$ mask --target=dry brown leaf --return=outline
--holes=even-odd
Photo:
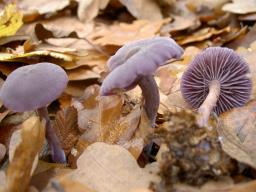
[[[20,144],[22,141],[21,134],[22,130],[20,129],[15,131],[14,131],[11,136],[9,144],[9,153],[8,151],[9,158],[9,162],[12,162],[15,152],[17,148]],[[34,175],[33,174],[37,166],[38,162],[38,155],[36,155],[36,157],[34,159],[33,164],[32,166],[30,175]]]
[[[33,111],[27,111],[29,112],[17,113],[12,113],[2,120],[1,125],[4,126],[14,125],[18,125],[22,123],[26,120],[33,115],[35,115],[35,112]]]
[[[155,181],[159,178],[155,175],[150,174],[147,169],[143,169],[139,167],[136,161],[130,153],[125,149],[117,145],[110,145],[103,143],[94,143],[87,148],[79,158],[77,162],[78,168],[71,173],[66,176],[67,178],[77,182],[83,183],[90,188],[98,192],[114,192],[127,191],[138,188],[147,188],[151,181]]]
[[[256,131],[255,123],[256,119],[256,101],[253,100],[243,107],[234,109],[222,114],[219,119],[218,131],[223,149],[225,152],[235,159],[241,162],[246,163],[255,168],[256,166],[256,143],[255,139]]]
[[[69,5],[71,1],[67,0],[54,0],[47,2],[49,1],[41,0],[34,1],[32,0],[21,0],[19,1],[18,2],[18,6],[23,12],[26,17],[27,13],[29,15],[35,12],[39,13],[40,15],[45,14],[52,14],[63,9]]]
[[[117,95],[102,97],[99,96],[99,86],[94,85],[89,87],[86,89],[83,97],[83,101],[74,101],[73,104],[78,111],[78,123],[80,131],[85,131],[82,137],[85,140],[90,143],[98,141],[103,141],[107,143],[117,143],[122,144],[130,140],[138,126],[139,121],[141,112],[139,107],[136,107],[132,110],[126,115],[122,115],[122,113],[124,102],[124,95]]]
[[[254,40],[255,42],[256,36],[256,25],[254,25],[254,26],[250,28],[248,32],[245,34],[241,35],[241,37],[237,39],[236,40],[229,43],[228,46],[229,47],[235,49],[239,47],[243,47],[247,48],[251,46],[250,45]]]
[[[218,30],[214,28],[209,27],[201,29],[197,31],[191,35],[185,36],[181,36],[176,39],[178,43],[182,45],[194,42],[197,42],[205,40],[210,38],[215,35],[219,35],[223,33],[227,33],[230,32],[230,28],[229,26],[222,29]]]
[[[58,99],[58,100],[60,104],[60,109],[64,109],[70,107],[68,106],[72,106],[71,105],[72,96],[71,96],[67,94],[63,93]]]
[[[74,97],[80,97],[82,96],[85,89],[89,86],[97,82],[93,81],[87,80],[82,80],[84,81],[70,81],[68,84],[68,85],[64,91],[67,94]]]
[[[53,183],[49,182],[52,177],[58,178],[61,177],[66,174],[70,173],[72,170],[73,169],[67,168],[65,164],[50,163],[43,161],[39,161],[37,168],[31,179],[31,180],[30,184],[36,187],[40,192],[44,189],[46,188],[47,184],[52,185],[52,184]]]
[[[175,35],[175,32],[183,30],[194,30],[198,28],[201,24],[201,23],[198,16],[190,10],[189,10],[187,5],[187,1],[177,1],[176,3],[175,1],[175,6],[171,6],[171,10],[169,12],[171,18],[173,19],[172,22],[165,25],[163,27],[161,30],[161,33],[168,34],[170,33]]]
[[[209,182],[203,185],[202,187],[198,188],[199,187],[194,187],[182,184],[178,184],[174,185],[174,190],[177,192],[255,192],[256,184],[256,182],[254,181],[247,182],[245,183],[233,184],[233,182],[226,180],[222,181],[216,182]]]
[[[255,47],[251,47],[247,49],[242,47],[240,47],[235,51],[240,55],[246,60],[249,65],[251,75],[250,73],[250,76],[251,78],[253,83],[252,96],[254,98],[256,98],[256,67],[255,63],[256,55],[256,45]],[[256,44],[256,41],[255,42]]]
[[[66,34],[71,32],[74,31],[77,33],[80,38],[84,38],[91,33],[94,29],[94,23],[92,22],[88,23],[84,23],[80,21],[79,20],[77,17],[73,16],[62,16],[64,17],[60,17],[49,19],[42,21],[43,24],[47,29],[52,30],[58,31],[62,31],[63,34]],[[66,27],[62,27],[65,26],[72,26],[72,28]]]
[[[180,31],[191,28],[197,26],[201,25],[200,24],[199,20],[195,17],[193,19],[193,16],[189,15],[187,17],[183,16],[179,16],[176,15],[172,16],[173,20],[172,22],[165,25],[163,27],[161,30],[161,33],[165,34],[167,33],[171,33],[171,34],[175,32]]]
[[[20,128],[20,126],[10,125],[4,125],[6,126],[1,126],[0,129],[0,143],[4,144],[8,149],[9,145],[9,144],[12,133],[16,130]]]
[[[40,150],[43,144],[45,136],[45,130],[44,126],[40,121],[38,117],[32,116],[22,124],[22,140],[20,144],[15,151],[14,157],[7,170],[7,176],[5,188],[6,190],[16,192],[22,192],[27,190],[30,180],[30,174],[32,167],[33,162],[36,155]]]
[[[108,45],[112,45],[121,46],[128,42],[143,39],[152,37],[159,33],[160,29],[163,25],[163,24],[167,23],[171,20],[169,18],[157,21],[139,20],[135,20],[132,24],[122,23],[118,23],[118,22],[110,26],[108,25],[101,25],[97,28],[95,30],[89,37],[92,41],[92,42],[103,46]]]
[[[36,37],[38,41],[43,41],[50,38],[64,38],[68,37],[73,38],[78,38],[78,36],[76,32],[74,31],[68,31],[52,29],[49,29],[46,27],[41,23],[37,23],[34,27],[34,36]]]
[[[5,145],[4,145],[0,143],[0,163],[2,161],[5,156],[6,152],[6,148]]]
[[[144,122],[145,121],[141,121],[141,117],[142,113],[140,107],[140,105],[137,105],[129,114],[125,116],[120,118],[118,123],[116,124],[115,129],[116,135],[115,137],[111,136],[111,132],[109,133],[109,137],[110,141],[114,141],[114,143],[122,144],[123,143],[130,140],[133,136],[135,132],[139,131],[140,126],[142,126],[142,122]],[[145,128],[151,128],[150,123],[150,122],[147,118],[147,127]],[[112,127],[109,125],[108,125],[108,126]]]
[[[138,189],[134,189],[128,192],[154,192],[149,189],[145,188],[144,188],[140,188]]]
[[[233,0],[233,3],[228,3],[223,6],[222,10],[234,13],[240,14],[244,14],[256,12],[256,0],[245,0],[247,1],[239,0]]]
[[[155,21],[163,19],[163,15],[162,15],[160,7],[157,3],[157,1],[151,0],[119,0],[129,11],[135,18],[140,19],[145,19]]]
[[[57,181],[53,181],[51,185],[44,189],[42,192],[59,192],[59,190],[55,188],[61,188],[63,190],[67,192],[95,192],[95,191],[90,189],[85,185],[81,183],[64,178],[62,178]],[[57,186],[59,187],[56,187]]]
[[[126,149],[132,154],[135,159],[138,159],[140,155],[143,150],[144,144],[144,142],[142,138],[136,138],[132,139],[129,141],[121,145]]]
[[[174,111],[177,109],[182,108],[186,108],[188,107],[184,100],[180,90],[180,80],[184,71],[185,71],[188,65],[192,60],[201,50],[196,47],[192,46],[188,46],[184,51],[183,55],[182,60],[176,61],[166,65],[160,68],[159,69],[156,73],[156,77],[155,78],[160,90],[160,106],[158,112],[158,113],[163,114],[164,114],[166,110],[169,110]],[[172,83],[166,83],[166,79]]]
[[[70,70],[67,71],[67,74],[70,81],[81,80],[96,79],[100,77],[101,76],[97,73],[92,71],[91,68],[84,66]]]
[[[6,192],[4,190],[4,186],[6,182],[6,176],[5,172],[1,170],[0,173],[0,192]]]
[[[80,20],[84,22],[87,22],[92,20],[98,15],[99,11],[104,10],[107,6],[109,2],[109,0],[79,0],[78,2],[79,4],[77,13]]]
[[[117,138],[112,134],[115,133],[118,135],[120,130],[117,127],[119,118],[121,118],[121,113],[122,107],[124,103],[124,97],[122,96],[115,95],[113,96],[100,97],[99,104],[99,117],[100,123],[99,127],[100,133],[98,140],[98,141],[102,142],[105,141],[111,143],[115,142]],[[108,129],[112,127],[112,131]]]
[[[207,10],[220,10],[222,6],[223,5],[229,1],[230,0],[213,0],[215,1],[209,0],[188,0],[187,2],[187,6],[191,9],[196,11],[201,10],[207,8],[209,9]]]
[[[71,69],[77,68],[83,66],[87,66],[92,67],[97,66],[101,68],[102,70],[103,71],[108,58],[109,57],[103,54],[98,51],[92,50],[86,50],[86,55],[80,55],[76,57],[76,60],[74,64],[72,65],[63,65],[64,68],[68,70]],[[75,45],[77,46],[77,44]],[[77,47],[75,48],[77,49]]]
[[[247,36],[248,27],[246,26],[245,26],[241,28],[231,28],[231,31],[227,34],[222,34],[213,40],[213,45],[218,46],[220,46],[226,43],[227,43],[227,47],[235,49],[237,47],[236,44],[239,44],[240,39],[242,39],[246,40],[242,37]]]
[[[77,142],[80,136],[80,132],[78,128],[77,119],[77,110],[73,107],[69,107],[60,111],[56,113],[54,128],[59,139],[63,150],[64,150],[66,155],[68,155]]]

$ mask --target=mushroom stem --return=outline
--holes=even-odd
[[[160,101],[159,97],[159,93],[157,85],[152,75],[149,76],[145,76],[141,78],[138,82],[138,84],[140,87],[142,91],[142,95],[143,95],[145,102],[144,107],[151,124],[152,127],[155,127],[155,122]]]
[[[198,111],[199,115],[199,119],[197,121],[198,125],[204,127],[202,126],[207,126],[209,117],[211,113],[211,112],[216,105],[217,102],[220,94],[220,83],[218,80],[214,80],[210,82],[209,87],[209,92],[205,100],[199,108]]]
[[[65,154],[63,150],[60,145],[59,140],[52,126],[51,125],[50,119],[48,113],[48,111],[46,107],[42,107],[42,108],[37,109],[37,112],[40,118],[46,120],[46,138],[49,144],[51,151],[52,156],[52,160],[55,162],[62,163],[66,163],[66,159]]]

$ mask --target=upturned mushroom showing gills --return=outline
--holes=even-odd
[[[208,48],[196,56],[193,61],[189,64],[188,68],[184,73],[181,80],[181,91],[183,96],[187,103],[191,105],[193,108],[198,109],[199,116],[198,123],[201,126],[207,126],[209,117],[212,111],[218,115],[232,108],[243,106],[250,98],[252,87],[252,82],[249,76],[249,68],[247,63],[239,55],[229,48],[213,47],[212,48]]]
[[[144,107],[148,117],[151,122],[153,128],[155,124],[156,115],[159,105],[159,94],[157,85],[153,77],[153,73],[155,72],[157,68],[165,64],[166,61],[170,59],[178,59],[183,55],[183,50],[173,39],[166,37],[156,37],[148,39],[141,40],[129,43],[125,45],[121,48],[108,60],[107,65],[111,72],[109,74],[104,80],[101,87],[100,91],[100,95],[104,96],[114,94],[115,90],[123,90],[127,91],[133,88],[138,84],[142,90],[142,92],[145,102]]]
[[[47,109],[47,105],[59,97],[67,85],[68,79],[66,72],[62,68],[57,65],[49,63],[39,63],[37,64],[24,66],[19,68],[15,70],[8,76],[1,89],[0,93],[0,97],[5,107],[15,112],[21,112],[33,110],[37,110],[38,113],[41,119],[46,119],[46,137],[50,147],[52,156],[52,161],[60,163],[65,163],[66,161],[65,153],[60,146],[60,144],[55,132],[50,123]]]

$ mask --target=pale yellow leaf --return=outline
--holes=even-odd
[[[16,9],[16,5],[12,4],[10,4],[6,6],[4,10],[1,14],[0,19],[0,37],[4,37],[14,35],[17,31],[22,25],[23,24],[22,20],[22,16],[21,12],[20,12]]]

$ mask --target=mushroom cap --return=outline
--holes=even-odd
[[[142,40],[129,43],[125,45],[121,48],[108,60],[107,64],[111,72],[104,80],[100,91],[100,95],[107,95],[112,94],[112,90],[117,89],[121,89],[128,90],[132,88],[136,84],[136,80],[143,76],[152,75],[158,67],[164,65],[166,61],[172,58],[177,59],[181,57],[183,53],[183,49],[172,39],[167,37],[156,37],[148,39]]]
[[[217,80],[220,84],[220,94],[216,105],[212,110],[218,115],[223,112],[235,107],[240,107],[244,105],[250,98],[251,93],[252,89],[252,82],[249,76],[249,68],[247,63],[236,53],[231,49],[227,48],[215,47],[211,47],[198,54],[189,65],[187,70],[184,73],[181,80],[181,91],[185,101],[189,104],[194,108],[199,108],[206,98],[209,92],[209,85],[213,80]]]
[[[48,63],[39,63],[37,64],[24,66],[19,68],[15,70],[8,76],[1,89],[0,93],[0,97],[5,107],[17,112],[20,112],[37,109],[38,108],[43,107],[50,103],[54,100],[59,97],[67,85],[68,79],[66,72],[59,66],[54,64]]]

